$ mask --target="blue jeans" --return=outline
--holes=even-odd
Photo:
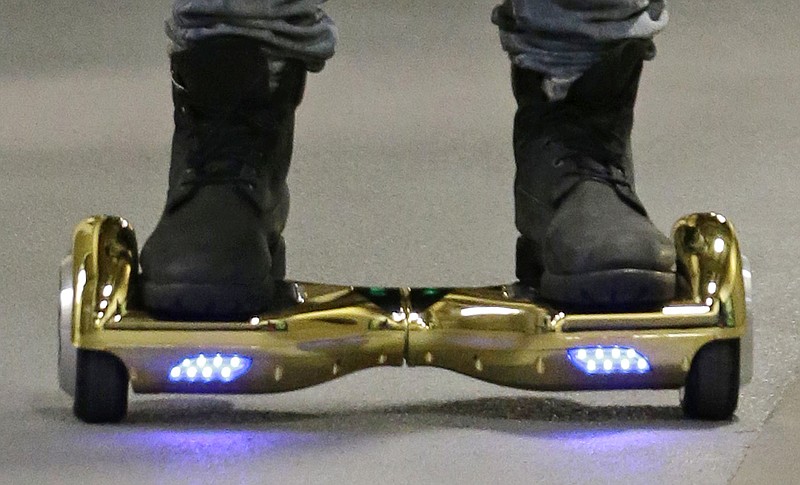
[[[541,72],[551,78],[568,81],[578,77],[601,57],[604,50],[627,38],[650,38],[664,28],[668,19],[663,0],[506,0],[492,11],[492,20],[500,29],[500,42],[514,64]],[[297,58],[303,60],[311,71],[319,71],[333,54],[338,32],[332,20],[321,9],[322,0],[174,0],[173,10],[166,29],[175,50],[185,49],[194,41],[217,35],[244,35],[262,40],[266,49],[279,58]]]

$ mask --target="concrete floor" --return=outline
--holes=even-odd
[[[76,422],[56,383],[56,269],[69,244],[72,225],[91,213],[116,213],[132,219],[142,242],[152,229],[163,205],[170,131],[169,80],[161,22],[168,8],[167,0],[11,2],[0,4],[0,166],[0,263],[4,272],[0,292],[0,339],[7,348],[0,363],[0,482],[5,483],[441,483],[626,483],[789,483],[797,480],[800,385],[793,382],[798,369],[798,312],[800,229],[797,156],[800,151],[800,33],[789,20],[800,17],[800,2],[774,0],[769,9],[747,0],[672,2],[672,26],[658,39],[659,57],[647,65],[642,84],[635,137],[639,191],[657,225],[666,231],[680,214],[715,209],[735,222],[754,270],[757,320],[754,382],[743,389],[735,421],[718,425],[682,420],[676,392],[533,393],[505,389],[433,369],[383,369],[355,374],[319,387],[282,395],[243,398],[133,397],[129,421],[119,426],[89,426]],[[508,66],[488,18],[491,2],[385,2],[381,8],[347,0],[330,3],[329,10],[341,27],[339,53],[322,74],[312,76],[298,117],[297,152],[291,178],[294,205],[288,230],[289,272],[292,278],[357,284],[474,285],[513,280],[512,165],[510,131],[513,108],[507,77]]]

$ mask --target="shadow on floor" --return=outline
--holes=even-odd
[[[135,400],[130,405],[128,416],[121,426],[214,429],[284,429],[307,432],[374,433],[401,429],[407,431],[446,427],[484,429],[502,431],[541,428],[544,424],[549,429],[560,424],[594,428],[637,429],[709,429],[731,424],[731,421],[713,422],[694,421],[684,418],[680,406],[655,406],[641,405],[629,406],[587,405],[566,399],[543,397],[514,397],[506,396],[400,405],[359,407],[343,411],[291,412],[241,408],[221,397],[182,397]],[[76,421],[68,407],[38,406],[36,412],[45,419],[65,422]]]

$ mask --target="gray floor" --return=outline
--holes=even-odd
[[[744,391],[733,423],[706,424],[681,420],[677,392],[635,392],[548,394],[508,390],[437,370],[402,369],[362,372],[316,388],[283,395],[246,398],[133,398],[129,422],[116,427],[77,424],[55,382],[56,267],[68,247],[72,225],[89,213],[118,213],[133,220],[142,240],[152,229],[163,204],[170,125],[169,85],[161,23],[168,1],[3,2],[0,8],[0,198],[0,262],[3,274],[0,296],[0,339],[5,346],[0,373],[0,483],[411,483],[532,483],[753,483],[796,482],[800,385],[796,383],[800,278],[794,256],[800,253],[800,201],[796,157],[800,150],[800,35],[790,20],[800,17],[800,3],[793,0],[770,1],[770,9],[745,0],[673,2],[673,24],[659,40],[660,56],[648,65],[642,84],[635,141],[640,192],[658,226],[666,231],[677,216],[696,210],[719,210],[736,223],[755,274],[756,378]],[[323,73],[312,77],[299,117],[296,158],[291,177],[294,204],[288,231],[290,275],[295,278],[359,284],[466,285],[512,281],[511,128],[513,105],[508,86],[507,64],[488,19],[491,2],[429,2],[408,0],[373,5],[343,0],[328,6],[342,29],[338,56]]]

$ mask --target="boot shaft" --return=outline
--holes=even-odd
[[[556,141],[605,165],[617,165],[633,179],[633,168],[630,158],[630,139],[633,122],[633,114],[643,62],[653,57],[655,50],[652,40],[628,40],[607,52],[603,59],[574,81],[564,99],[550,101],[543,88],[545,75],[512,65],[512,88],[519,107],[515,118],[514,135],[515,150],[531,143],[543,145]]]
[[[587,176],[606,180],[610,183],[620,180],[625,181],[619,193],[630,204],[637,206],[637,210],[644,211],[634,192],[634,175],[630,144],[634,107],[643,61],[653,56],[653,43],[648,40],[631,40],[611,49],[602,60],[591,68],[573,83],[564,99],[550,101],[543,88],[544,74],[512,66],[512,85],[518,108],[514,123],[514,147],[517,170],[515,185],[517,226],[522,234],[532,237],[543,230],[560,200]]]
[[[179,103],[188,105],[200,113],[226,110],[233,106],[242,106],[252,110],[269,108],[274,109],[293,110],[301,101],[305,80],[305,69],[300,61],[270,59],[258,41],[242,37],[215,37],[192,44],[191,48],[171,54],[171,69],[176,98]]]
[[[171,54],[175,131],[172,147],[172,161],[170,169],[170,189],[178,186],[187,169],[214,171],[243,170],[255,171],[258,178],[267,179],[272,185],[285,182],[289,167],[293,141],[294,113],[302,98],[305,85],[306,67],[298,60],[277,60],[268,58],[259,42],[242,37],[218,37],[195,43],[189,49]]]

